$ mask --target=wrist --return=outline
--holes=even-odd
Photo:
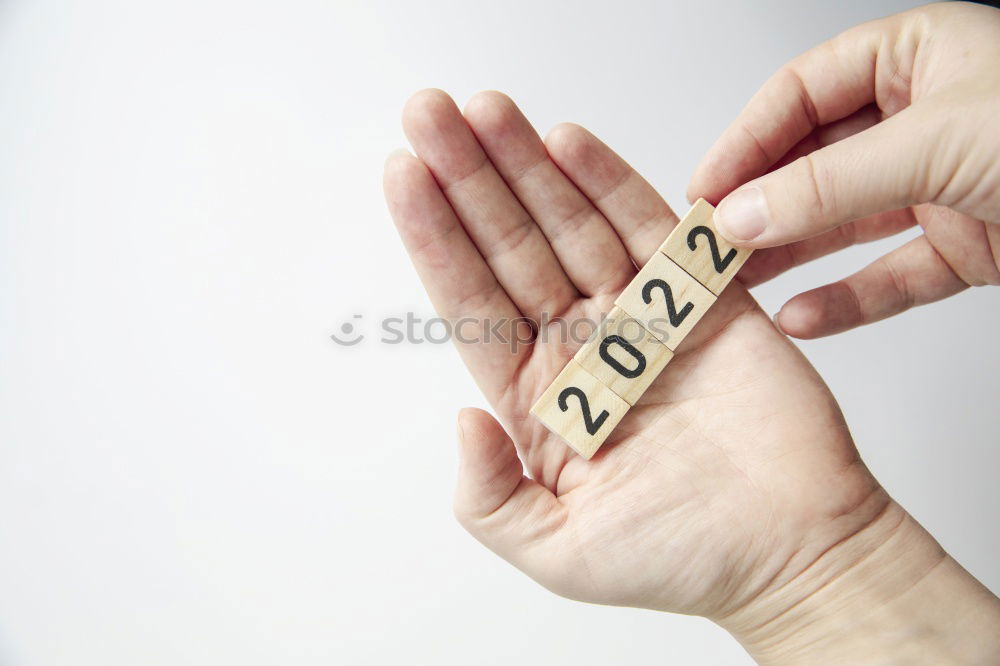
[[[761,664],[919,664],[923,663],[1000,664],[1000,601],[943,551],[936,541],[896,503],[890,500],[876,517],[846,538],[836,542],[787,582],[773,583],[740,609],[719,620]]]

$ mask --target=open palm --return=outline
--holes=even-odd
[[[725,617],[792,580],[834,544],[864,526],[891,503],[860,461],[835,400],[808,362],[773,325],[741,285],[733,283],[681,346],[676,356],[590,462],[580,458],[527,412],[580,345],[554,334],[512,350],[509,339],[458,345],[461,355],[505,427],[481,410],[464,410],[459,419],[463,456],[455,507],[461,522],[482,542],[547,587],[571,598]],[[466,317],[466,337],[483,321],[599,318],[668,235],[678,219],[650,185],[600,141],[576,125],[559,125],[543,143],[513,102],[497,92],[479,93],[462,113],[444,92],[429,89],[414,96],[405,107],[403,124],[417,155],[395,153],[386,164],[385,187],[390,210],[438,313],[454,322]]]

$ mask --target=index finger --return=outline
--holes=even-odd
[[[881,44],[894,44],[908,14],[903,14],[866,23],[851,29],[799,56],[784,66],[765,83],[711,148],[696,169],[688,190],[688,198],[692,201],[702,197],[715,204],[737,187],[765,173],[799,142],[818,127],[844,118],[873,102],[878,102],[889,115],[897,110],[876,90],[881,68],[892,67],[889,84],[897,80],[908,82],[912,58],[906,63],[897,53],[887,60],[880,57]]]

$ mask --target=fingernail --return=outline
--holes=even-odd
[[[772,317],[772,321],[775,326],[780,332],[784,334],[784,332],[779,321],[780,311],[775,313]]]
[[[769,220],[769,213],[766,198],[760,188],[751,186],[737,190],[725,198],[716,209],[713,219],[719,232],[730,241],[746,241],[754,239],[764,231]]]

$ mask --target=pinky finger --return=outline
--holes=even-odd
[[[802,293],[788,301],[775,318],[776,323],[788,335],[804,339],[817,338],[841,332],[890,317],[916,306],[940,300],[960,292],[970,286],[958,277],[925,237],[922,235],[854,274],[840,281]]]

